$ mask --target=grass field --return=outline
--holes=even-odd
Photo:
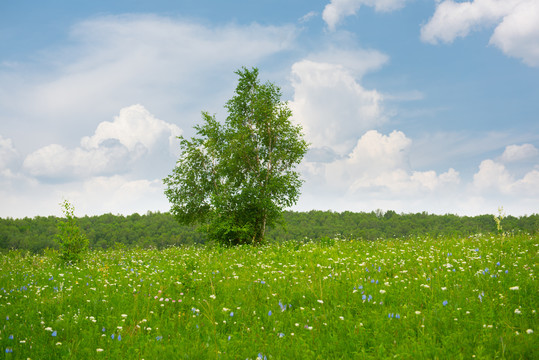
[[[404,359],[539,359],[538,322],[539,288],[537,278],[539,236],[511,235],[504,237],[479,235],[466,238],[428,238],[380,240],[376,242],[329,240],[317,243],[290,242],[259,247],[190,247],[155,250],[128,249],[89,252],[77,266],[62,266],[54,254],[33,255],[12,251],[0,257],[0,358],[11,359],[379,359],[389,358]]]

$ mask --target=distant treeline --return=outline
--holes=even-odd
[[[372,240],[383,238],[398,238],[422,235],[441,236],[466,236],[478,233],[494,233],[498,231],[492,215],[483,215],[471,217],[463,217],[449,214],[445,215],[436,215],[424,213],[408,214],[398,214],[394,211],[365,213],[320,211],[300,212],[284,212],[285,229],[278,227],[268,229],[266,237],[269,242],[308,239],[317,240],[337,237],[342,238]],[[169,213],[149,212],[145,215],[134,214],[127,216],[107,214],[99,216],[85,217],[78,218],[78,224],[88,238],[91,248],[107,248],[115,246],[140,247],[155,247],[160,248],[175,245],[205,243],[205,235],[192,227],[180,225]],[[54,238],[57,232],[57,224],[60,218],[50,216],[19,219],[0,219],[0,249],[19,249],[39,252],[47,248],[57,248]],[[526,232],[534,235],[539,229],[539,213],[530,216],[518,217],[508,216],[500,222],[504,231]]]

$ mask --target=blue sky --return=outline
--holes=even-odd
[[[294,113],[294,121],[302,125],[312,148],[299,168],[305,181],[296,210],[372,211],[377,209],[407,212],[452,213],[462,215],[497,213],[499,206],[516,216],[539,212],[539,3],[534,0],[485,0],[463,1],[416,0],[232,1],[25,1],[1,1],[0,7],[0,217],[14,217],[59,215],[62,198],[74,203],[77,215],[166,211],[170,207],[163,193],[162,178],[169,174],[178,156],[177,135],[190,136],[204,109],[225,120],[224,104],[233,94],[237,79],[234,71],[242,66],[259,67],[262,79],[278,84]]]

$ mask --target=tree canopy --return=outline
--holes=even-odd
[[[202,113],[203,124],[195,126],[196,135],[189,140],[180,136],[181,155],[171,175],[163,179],[166,186],[165,193],[171,203],[171,212],[181,223],[202,225],[209,238],[225,244],[263,243],[267,227],[279,222],[283,210],[297,202],[302,181],[299,174],[295,169],[307,151],[308,145],[303,138],[302,127],[291,122],[292,113],[286,103],[281,100],[281,90],[272,83],[260,83],[258,69],[243,68],[235,73],[240,77],[235,94],[225,105],[229,115],[223,125],[207,112]]]

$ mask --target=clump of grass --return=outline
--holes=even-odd
[[[423,238],[375,241],[292,242],[255,247],[174,247],[163,250],[115,249],[85,253],[75,266],[58,265],[50,256],[12,253],[0,257],[0,346],[5,358],[148,358],[291,359],[362,358],[369,359],[392,358],[534,358],[538,358],[537,321],[537,235],[506,235],[504,242],[497,236],[480,235],[463,238]]]

